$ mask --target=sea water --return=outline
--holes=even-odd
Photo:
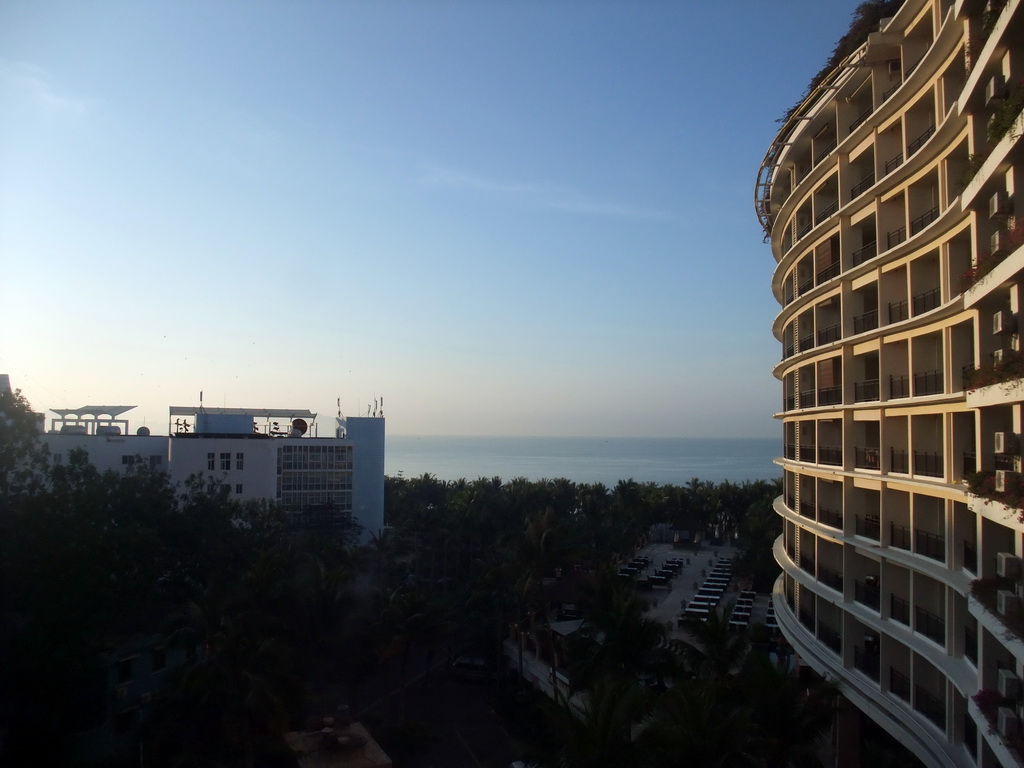
[[[566,478],[578,483],[603,483],[611,487],[620,480],[683,485],[692,478],[717,482],[727,480],[735,482],[781,478],[781,470],[773,462],[781,453],[781,440],[776,438],[729,439],[723,438],[598,438],[550,437],[387,436],[385,452],[385,474],[410,478],[429,473],[444,481],[499,477],[506,481],[520,476],[532,480]]]

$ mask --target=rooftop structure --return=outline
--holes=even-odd
[[[1024,550],[1020,441],[1024,426],[1024,368],[1019,331],[1024,300],[1024,132],[1024,9],[1019,1],[908,0],[799,105],[770,144],[755,187],[756,208],[777,262],[771,288],[781,307],[772,327],[783,352],[774,372],[781,383],[784,493],[774,504],[784,526],[774,552],[783,572],[776,585],[774,603],[781,631],[808,665],[840,682],[849,701],[906,745],[928,766],[1010,766],[1022,764],[1021,677],[1024,667],[1021,560]]]

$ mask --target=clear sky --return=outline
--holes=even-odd
[[[782,350],[769,331],[778,307],[769,291],[773,261],[753,211],[754,178],[781,116],[799,97],[847,28],[856,3],[813,0],[620,0],[380,0],[75,2],[0,1],[0,367],[37,409],[136,404],[130,423],[165,432],[168,405],[232,406],[310,409],[332,417],[339,397],[345,415],[361,415],[382,397],[390,434],[624,436],[774,436],[781,389],[771,372]]]

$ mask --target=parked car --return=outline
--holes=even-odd
[[[478,656],[464,655],[455,658],[451,664],[450,673],[457,679],[472,682],[485,682],[493,680],[495,676],[493,667],[484,659]]]

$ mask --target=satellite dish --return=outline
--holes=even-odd
[[[137,429],[136,436],[150,436],[150,429],[146,426],[142,426]]]
[[[307,432],[308,428],[307,422],[303,418],[298,418],[292,421],[292,436],[302,436]]]

